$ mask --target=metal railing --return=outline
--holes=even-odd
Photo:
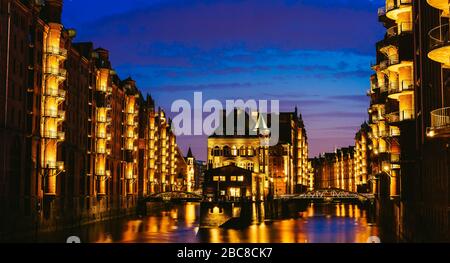
[[[44,95],[47,96],[56,97],[65,98],[66,94],[66,91],[62,89],[57,89],[48,88],[44,89]]]
[[[412,109],[407,109],[409,110],[405,110],[397,112],[390,113],[386,115],[387,120],[391,123],[400,122],[405,120],[409,120],[414,119],[414,110]]]
[[[67,70],[63,69],[64,68],[54,67],[44,67],[44,74],[56,76],[62,78],[66,78],[67,74]]]
[[[410,91],[414,90],[414,85],[412,80],[403,80],[400,85],[396,82],[392,82],[389,89],[389,94],[393,94],[400,93],[404,91]]]
[[[439,26],[438,26],[430,30],[429,34],[430,44],[430,49],[435,49],[444,46],[450,45],[450,35],[449,24],[444,24]]]
[[[431,124],[432,128],[439,128],[450,127],[450,107],[445,107],[447,108],[443,108],[437,109],[431,112]]]
[[[63,48],[52,46],[49,47],[48,46],[45,52],[47,54],[55,55],[63,57],[67,57],[67,50]]]
[[[388,37],[393,37],[399,35],[400,35],[405,32],[412,32],[413,26],[414,25],[410,22],[403,22],[399,24],[391,27],[387,29],[386,33]]]
[[[54,169],[63,170],[64,168],[64,162],[58,161],[45,161],[44,166],[43,168],[48,169]]]
[[[410,5],[412,4],[412,0],[387,0],[386,3],[386,12],[390,12],[391,11],[403,7],[401,6]]]

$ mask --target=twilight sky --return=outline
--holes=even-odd
[[[212,1],[188,0],[65,0],[63,20],[65,27],[77,29],[76,41],[93,41],[97,47],[109,48],[113,66],[122,78],[130,76],[135,79],[143,93],[150,93],[159,105],[169,113],[172,102],[178,99],[193,100],[193,91],[202,91],[204,99],[279,99],[283,111],[293,111],[296,104],[303,115],[308,135],[311,157],[335,148],[354,144],[354,135],[361,123],[367,119],[368,98],[364,95],[369,87],[370,63],[375,60],[375,42],[383,37],[383,29],[377,21],[377,8],[383,5],[384,0],[216,0]],[[190,145],[198,159],[206,160],[206,137],[200,136],[178,137],[178,142],[185,153]]]

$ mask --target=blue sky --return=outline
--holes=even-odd
[[[369,87],[370,63],[375,60],[375,42],[383,37],[383,29],[377,20],[377,8],[383,5],[384,0],[288,0],[284,1],[254,0],[201,1],[153,0],[107,1],[65,0],[63,18],[65,26],[77,30],[76,41],[93,41],[97,47],[109,49],[114,67],[122,78],[133,77],[143,92],[151,94],[160,106],[169,111],[172,101],[182,98],[192,100],[194,91],[202,91],[205,99],[213,98],[222,100],[236,98],[251,99],[280,99],[283,111],[293,111],[297,105],[305,121],[312,156],[354,143],[354,135],[361,123],[367,119],[368,98],[364,95]],[[200,159],[205,159],[206,138],[201,136],[179,138],[178,142],[184,151],[189,145]]]

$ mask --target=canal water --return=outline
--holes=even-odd
[[[79,236],[82,242],[108,243],[112,242],[131,243],[199,243],[203,242],[220,243],[353,243],[364,243],[372,236],[379,236],[380,231],[375,222],[375,218],[371,210],[354,204],[312,204],[302,211],[291,213],[287,216],[269,220],[264,219],[260,216],[254,216],[250,224],[244,228],[236,229],[213,227],[200,227],[200,215],[205,216],[200,210],[200,203],[186,203],[185,204],[163,205],[151,211],[147,216],[115,220],[88,225],[80,228],[57,233],[52,233],[39,237],[38,242],[64,242],[68,236]],[[261,214],[260,208],[254,205],[253,209],[259,210],[257,214]]]

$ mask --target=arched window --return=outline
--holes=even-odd
[[[235,157],[236,156],[238,155],[237,147],[235,146],[232,147],[231,155]]]
[[[252,148],[251,146],[247,148],[247,156],[254,156],[254,151],[253,146]]]
[[[214,156],[221,156],[221,151],[219,147],[217,145],[214,149]]]
[[[224,156],[226,157],[230,157],[231,155],[231,150],[229,146],[224,146],[223,151]]]
[[[242,156],[246,156],[247,154],[245,146],[242,146],[240,149],[239,155]]]

